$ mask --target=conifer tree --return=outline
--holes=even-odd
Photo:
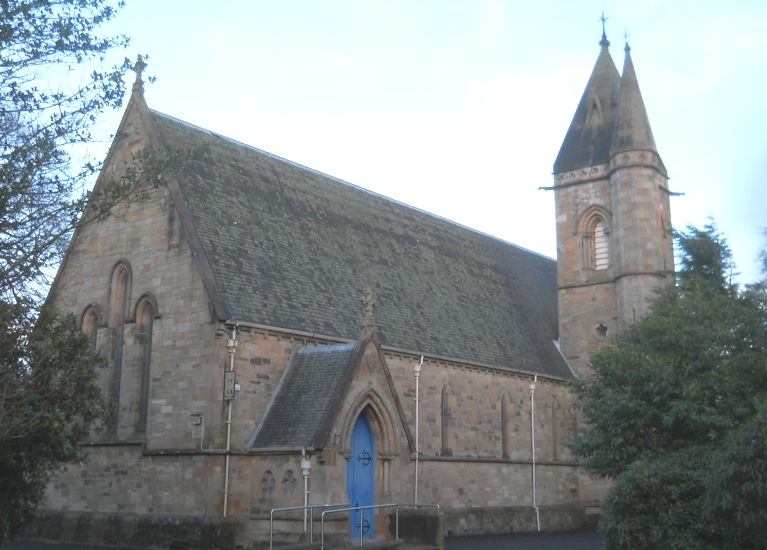
[[[591,358],[595,376],[578,382],[579,403],[589,427],[577,440],[573,448],[592,472],[614,480],[600,522],[610,548],[761,548],[767,537],[767,334],[764,285],[753,285],[744,292],[730,281],[732,265],[729,247],[712,222],[702,230],[691,227],[677,236],[680,265],[676,286],[659,295],[648,315],[628,330],[612,347],[602,349]]]

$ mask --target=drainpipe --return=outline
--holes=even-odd
[[[309,458],[306,454],[306,449],[302,447],[301,467],[304,483],[304,533],[307,533],[307,523],[308,519],[307,517],[309,502],[309,478],[311,474],[311,463]]]
[[[231,399],[227,400],[226,440],[225,455],[224,491],[223,510],[223,516],[227,518],[228,510],[229,484],[230,461],[231,439],[232,410],[233,400],[233,394]],[[237,325],[232,326],[232,336],[227,342],[227,348],[229,356],[229,366],[228,371],[234,372],[234,360],[238,344],[237,337]]]
[[[414,506],[417,510],[418,504],[418,484],[419,462],[419,381],[419,375],[420,375],[423,363],[423,355],[421,355],[419,363],[414,366],[415,388],[415,467],[414,490]]]
[[[536,517],[537,531],[540,532],[540,522],[539,509],[536,502],[536,466],[535,443],[535,417],[534,400],[537,378],[537,374],[536,374],[533,382],[529,385],[530,397],[531,438],[531,448],[532,470],[532,504],[535,511]]]

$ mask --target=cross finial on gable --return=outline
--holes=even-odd
[[[365,292],[365,297],[361,300],[365,308],[365,318],[363,335],[367,336],[373,334],[375,331],[375,324],[374,313],[375,309],[378,304],[376,296],[372,289],[368,287]]]
[[[147,65],[144,60],[142,55],[138,55],[138,57],[133,69],[136,74],[136,78],[133,87],[133,92],[136,93],[143,94],[144,89],[143,84],[142,75],[143,71]]]

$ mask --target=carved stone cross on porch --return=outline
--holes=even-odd
[[[374,315],[375,308],[377,307],[378,303],[377,299],[372,289],[368,287],[366,290],[364,298],[361,300],[365,308],[365,315],[363,336],[368,336],[373,334],[376,329]]]

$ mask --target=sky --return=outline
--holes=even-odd
[[[553,185],[552,166],[599,53],[603,11],[613,61],[622,70],[626,36],[657,146],[670,175],[671,202],[672,222],[676,229],[704,225],[711,216],[731,244],[742,284],[759,279],[758,253],[767,244],[764,179],[767,168],[767,1],[653,0],[634,1],[586,0],[244,0],[127,0],[125,9],[104,31],[129,35],[133,44],[119,56],[149,55],[145,96],[148,107],[550,257],[556,257],[554,194],[538,188]],[[104,127],[115,132],[120,112],[107,116]]]

